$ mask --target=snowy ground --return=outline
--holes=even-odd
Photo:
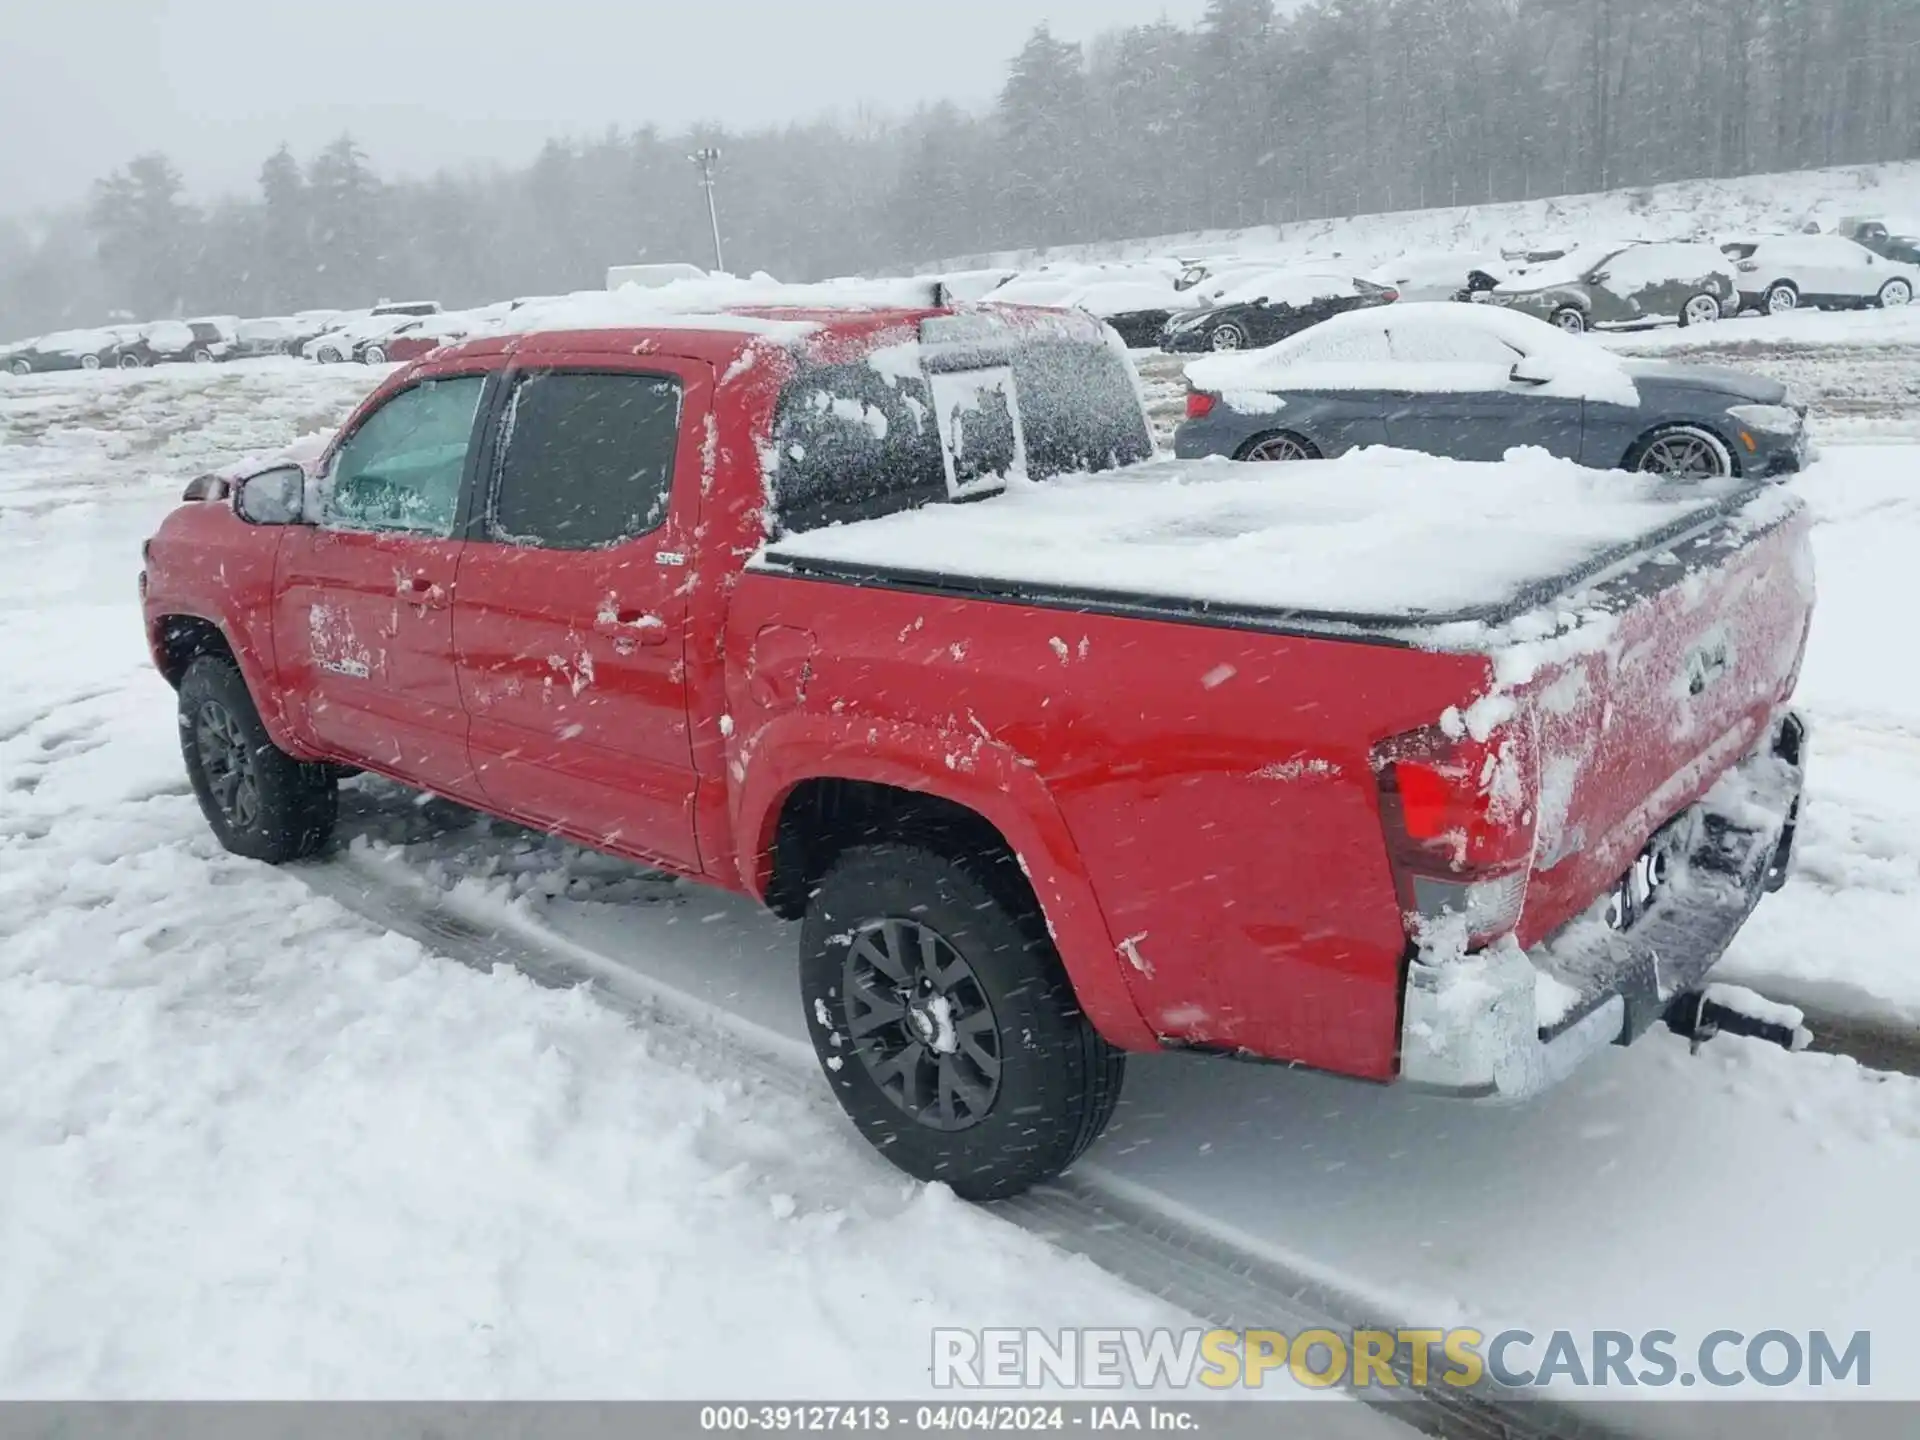
[[[1167,1306],[997,1218],[903,1183],[840,1123],[809,1074],[786,927],[746,906],[365,781],[352,792],[339,856],[279,874],[217,852],[180,775],[169,691],[146,665],[132,593],[139,543],[191,473],[335,418],[372,382],[366,371],[287,364],[31,379],[0,393],[0,901],[0,1395],[249,1394],[576,1395],[919,1394],[931,1325],[1181,1323]],[[1077,1174],[1407,1323],[1560,1328],[1873,1330],[1874,1394],[1920,1397],[1919,1245],[1909,1214],[1920,1176],[1920,1080],[1724,1038],[1696,1056],[1660,1032],[1519,1111],[1470,1108],[1317,1077],[1164,1056],[1134,1064],[1117,1124]],[[1887,1026],[1920,1030],[1920,681],[1901,656],[1920,510],[1912,416],[1821,416],[1827,457],[1801,482],[1818,510],[1822,600],[1802,688],[1816,728],[1805,839],[1795,878],[1763,907],[1729,961],[1729,978]],[[434,897],[479,937],[496,930],[585,970],[624,976],[638,1020],[579,993],[455,965],[355,914],[373,894]],[[705,1010],[729,1039],[718,1044],[685,1017]]]

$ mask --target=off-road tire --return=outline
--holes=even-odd
[[[225,849],[272,865],[316,854],[330,838],[337,815],[337,784],[330,766],[301,762],[273,745],[237,665],[224,655],[201,655],[190,664],[180,684],[178,698],[182,750],[191,785],[211,828]],[[211,768],[201,735],[215,723],[215,712],[244,745],[245,759],[250,762],[253,805],[242,808],[220,798],[221,776]]]
[[[912,842],[850,847],[841,853],[815,889],[801,932],[800,985],[808,1026],[829,1084],[854,1125],[893,1164],[918,1180],[944,1182],[965,1200],[1005,1199],[1060,1174],[1094,1142],[1112,1117],[1124,1075],[1124,1055],[1101,1038],[1081,1010],[1040,915],[1009,859],[1003,869],[992,855],[948,855]],[[942,1129],[913,1115],[883,1089],[855,1041],[846,980],[856,938],[881,922],[898,920],[934,934],[968,967],[991,1013],[999,1067],[993,1100],[963,1129]]]

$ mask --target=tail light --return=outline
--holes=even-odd
[[[1401,298],[1400,293],[1397,289],[1389,288],[1384,292],[1383,298],[1386,303],[1393,303],[1398,302]]]
[[[1190,390],[1186,396],[1186,419],[1202,419],[1212,413],[1218,402],[1218,397],[1205,391]]]
[[[1537,776],[1532,744],[1523,727],[1509,724],[1482,741],[1438,726],[1397,736],[1376,747],[1372,758],[1379,785],[1382,819],[1401,908],[1414,939],[1426,924],[1450,917],[1463,917],[1469,946],[1482,946],[1514,930],[1526,901],[1537,824]]]

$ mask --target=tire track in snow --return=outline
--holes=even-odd
[[[334,857],[285,867],[318,894],[447,958],[483,971],[504,964],[551,988],[586,986],[599,1001],[648,1029],[650,1043],[683,1044],[685,1059],[720,1057],[761,1084],[837,1117],[839,1109],[819,1080],[811,1047],[752,1023],[517,916],[478,906],[363,849],[352,848]],[[1316,1277],[1239,1247],[1113,1181],[1091,1163],[1019,1198],[987,1207],[995,1215],[1193,1315],[1205,1325],[1232,1328],[1330,1329],[1393,1328],[1410,1321],[1380,1315]],[[1603,1440],[1626,1433],[1558,1401],[1510,1398],[1489,1385],[1463,1390],[1436,1384],[1414,1387],[1409,1354],[1395,1357],[1403,1399],[1358,1390],[1353,1397],[1387,1417],[1444,1440]]]

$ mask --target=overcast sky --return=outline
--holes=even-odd
[[[1062,37],[1080,41],[1108,28],[1162,17],[1190,24],[1206,0],[97,0],[0,0],[0,213],[19,213],[80,198],[93,180],[147,148],[169,153],[199,195],[250,188],[261,160],[283,139],[303,155],[350,129],[384,172],[416,174],[470,160],[525,161],[549,135],[716,120],[738,127],[811,117],[864,104],[906,111],[922,100],[984,101],[996,91],[1007,60],[1043,19]]]

